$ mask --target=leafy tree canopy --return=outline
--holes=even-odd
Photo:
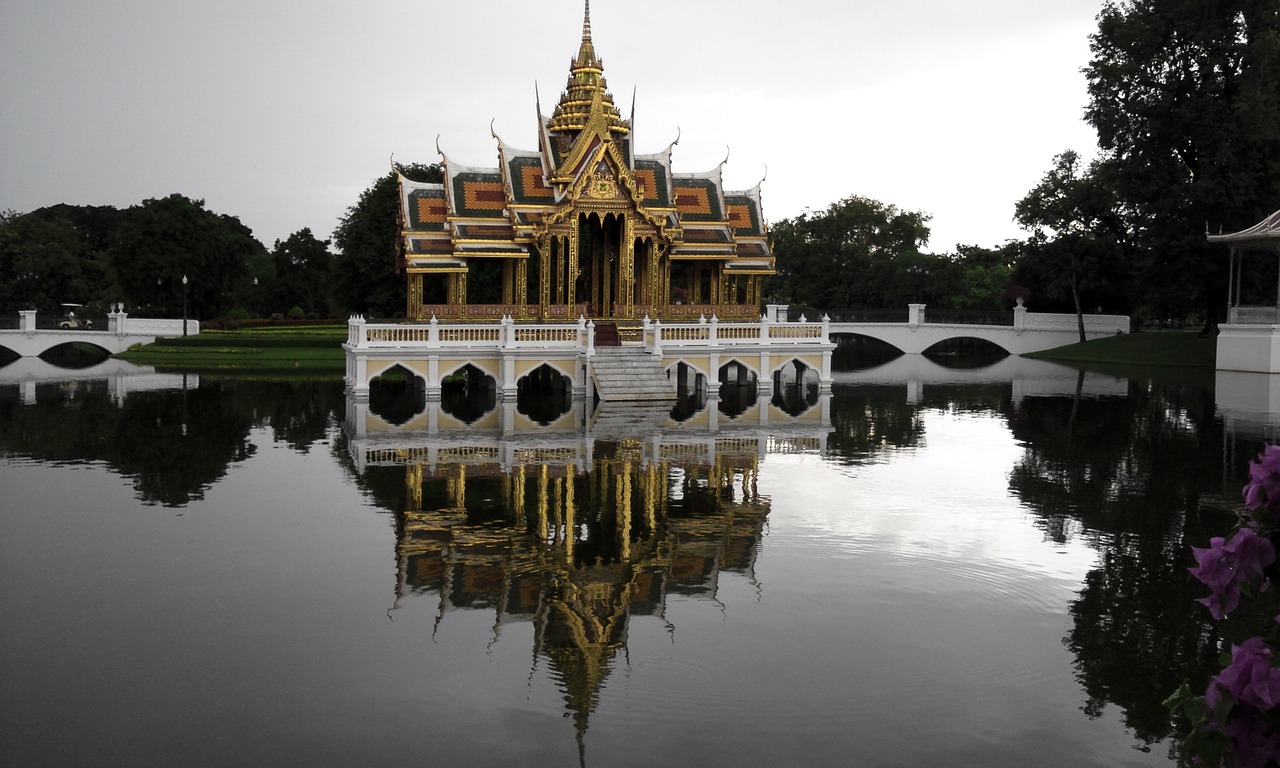
[[[919,259],[929,236],[928,215],[920,212],[902,211],[895,206],[864,197],[852,196],[832,204],[822,213],[807,211],[792,219],[785,219],[772,226],[773,247],[777,256],[778,274],[771,282],[769,290],[775,301],[824,308],[867,307],[882,308],[891,305],[902,296],[887,296],[908,291],[903,270],[908,262]]]
[[[1109,0],[1099,15],[1098,31],[1091,37],[1092,58],[1085,70],[1090,98],[1085,117],[1097,131],[1105,180],[1116,198],[1115,212],[1125,220],[1142,261],[1134,265],[1154,312],[1181,312],[1193,301],[1215,312],[1225,300],[1226,255],[1204,242],[1205,224],[1237,229],[1252,225],[1280,206],[1280,7],[1272,0]]]
[[[339,252],[334,265],[336,303],[347,311],[386,317],[404,313],[406,282],[396,271],[399,205],[397,171],[412,180],[423,182],[443,182],[443,170],[439,164],[427,165],[411,164],[399,166],[378,179],[362,193],[357,203],[350,207],[334,232],[333,241]]]
[[[173,316],[180,312],[185,291],[191,318],[211,318],[223,314],[230,306],[231,298],[242,286],[247,263],[263,251],[263,247],[236,217],[216,214],[205,209],[203,201],[189,199],[178,193],[164,198],[150,199],[128,209],[113,234],[109,253],[127,302],[145,312],[159,312]]]

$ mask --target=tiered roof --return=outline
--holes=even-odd
[[[521,150],[508,146],[497,136],[500,164],[496,167],[467,167],[455,163],[442,153],[445,181],[441,184],[414,182],[400,176],[406,260],[413,270],[456,269],[472,257],[526,257],[549,223],[562,220],[585,199],[596,205],[629,208],[659,231],[659,237],[670,242],[672,258],[720,260],[737,273],[773,273],[773,264],[758,186],[747,191],[725,192],[721,180],[722,163],[707,173],[673,173],[671,159],[675,142],[657,154],[633,155],[631,121],[623,119],[607,89],[602,60],[597,57],[591,37],[589,5],[587,1],[580,50],[571,63],[568,81],[550,118],[545,118],[538,105],[538,150]]]

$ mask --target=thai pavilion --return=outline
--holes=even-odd
[[[702,173],[676,173],[671,166],[674,143],[655,155],[636,154],[631,119],[623,119],[609,90],[592,41],[587,0],[579,51],[571,63],[567,85],[548,119],[537,98],[537,150],[514,149],[498,138],[498,167],[488,168],[460,166],[441,152],[444,183],[419,183],[400,176],[401,231],[398,266],[407,279],[406,318],[568,320],[584,317],[636,326],[642,317],[671,320],[717,316],[722,319],[759,319],[762,279],[775,271],[760,199],[760,185],[740,192],[722,189],[721,165]]]

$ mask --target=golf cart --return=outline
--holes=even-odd
[[[92,320],[87,320],[79,318],[75,314],[82,306],[81,304],[69,303],[63,303],[59,306],[63,307],[64,314],[63,318],[59,321],[58,328],[66,330],[73,330],[77,329],[92,330],[94,326]]]

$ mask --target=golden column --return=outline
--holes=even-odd
[[[423,315],[423,303],[422,299],[423,291],[423,277],[421,273],[410,273],[409,277],[408,286],[406,312],[406,317],[412,319],[422,319]]]
[[[571,229],[567,239],[568,249],[567,302],[571,307],[577,303],[576,287],[579,270],[579,240],[577,226]],[[571,308],[570,315],[573,320]]]
[[[620,299],[625,317],[634,318],[635,285],[634,220],[632,216],[626,216],[624,220],[620,260]]]
[[[539,259],[539,302],[538,317],[545,320],[550,304],[550,294],[551,272],[553,268],[550,250],[550,239],[545,237],[538,242],[537,247]]]
[[[528,279],[528,263],[527,258],[517,260],[514,289],[516,294],[517,315],[521,318],[527,317],[527,299],[528,291],[527,287]]]

